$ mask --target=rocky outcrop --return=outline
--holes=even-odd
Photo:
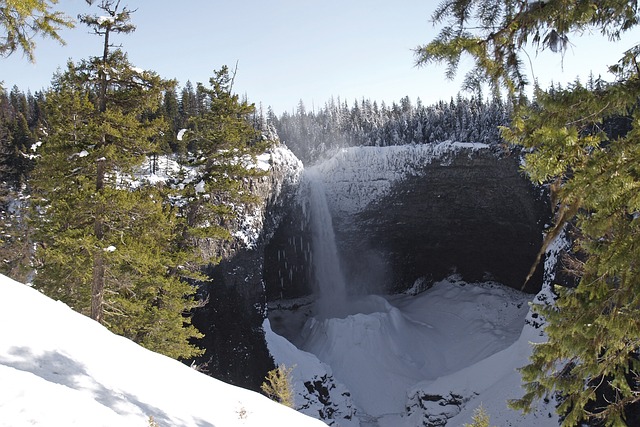
[[[399,292],[410,288],[418,281],[425,286],[455,271],[468,281],[491,279],[518,289],[522,287],[540,248],[543,228],[548,217],[548,209],[539,189],[535,188],[519,171],[519,157],[495,147],[479,144],[443,144],[384,147],[357,147],[345,150],[318,166],[324,177],[343,269],[354,292],[362,288],[367,291]],[[269,299],[297,297],[313,291],[313,273],[310,268],[310,237],[306,226],[305,209],[303,204],[292,209],[267,245],[265,255],[265,280]],[[539,291],[542,281],[540,268],[525,290],[532,292]]]
[[[268,346],[277,364],[292,368],[290,375],[295,408],[302,413],[321,420],[330,426],[345,427],[355,427],[360,426],[359,416],[349,390],[342,384],[335,379],[330,367],[322,362],[313,354],[301,351],[285,338],[273,332],[269,319],[263,325]]]
[[[418,391],[409,397],[406,409],[407,417],[414,421],[416,426],[427,427],[441,427],[447,425],[447,421],[459,413],[466,400],[463,396],[450,392],[445,395],[430,394]]]
[[[212,263],[204,269],[210,280],[201,286],[202,297],[207,301],[206,305],[194,313],[193,322],[205,336],[198,344],[205,349],[205,354],[194,362],[206,372],[217,378],[233,384],[258,391],[267,372],[274,367],[273,362],[266,345],[262,325],[265,315],[265,286],[262,278],[264,246],[286,213],[286,209],[292,202],[302,169],[302,164],[286,147],[279,145],[259,157],[257,166],[266,172],[262,177],[246,180],[245,186],[258,200],[257,204],[236,206],[238,212],[237,219],[229,225],[233,238],[227,241],[204,239],[199,243],[199,248],[208,259],[220,259],[220,263]]]

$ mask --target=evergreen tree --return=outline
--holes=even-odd
[[[418,62],[445,61],[453,74],[462,54],[467,53],[475,59],[476,66],[466,78],[467,85],[487,80],[497,90],[504,86],[518,104],[510,126],[502,134],[508,142],[526,147],[532,153],[527,156],[525,170],[534,182],[550,184],[557,219],[544,241],[549,242],[568,224],[572,224],[575,254],[571,264],[578,282],[575,288],[556,288],[558,297],[555,305],[535,308],[546,318],[548,341],[534,347],[530,364],[522,369],[526,394],[511,404],[517,408],[530,411],[534,401],[558,391],[564,399],[558,409],[566,427],[585,423],[610,426],[638,425],[640,400],[640,196],[640,135],[636,125],[640,119],[637,106],[640,89],[640,74],[637,66],[640,47],[636,46],[623,53],[619,63],[610,68],[616,74],[613,82],[597,81],[585,88],[577,81],[566,88],[535,89],[535,103],[527,104],[524,95],[526,80],[521,61],[522,47],[530,40],[541,49],[560,51],[567,45],[572,31],[593,29],[613,39],[639,23],[637,1],[574,1],[550,0],[545,2],[477,0],[444,2],[434,15],[435,22],[449,21],[436,40],[417,49]],[[622,117],[624,126],[610,126]]]
[[[179,110],[181,117],[181,123],[187,123],[188,119],[197,115],[198,109],[195,91],[191,82],[187,81],[181,92]]]
[[[30,60],[34,62],[35,36],[40,35],[53,38],[61,43],[64,43],[58,32],[63,28],[72,26],[72,21],[62,13],[51,9],[51,4],[56,4],[58,0],[1,0],[0,5],[0,56],[7,56],[16,51],[22,51]]]
[[[267,376],[261,386],[263,393],[271,399],[293,409],[295,405],[294,392],[291,378],[293,369],[292,367],[288,368],[282,364],[276,368],[268,372]]]
[[[28,264],[31,253],[31,247],[28,230],[24,218],[23,207],[24,203],[21,188],[15,181],[15,176],[19,174],[14,161],[15,151],[9,129],[4,118],[0,114],[0,272],[22,282],[27,280],[29,271]]]
[[[166,91],[163,98],[163,107],[162,112],[169,126],[169,131],[165,136],[166,143],[174,153],[184,153],[185,149],[177,138],[177,136],[180,130],[185,127],[185,123],[181,117],[178,99],[175,89],[171,89]]]
[[[35,140],[28,128],[24,114],[18,111],[14,106],[24,106],[19,102],[13,102],[25,97],[16,88],[12,89],[11,96],[7,96],[6,92],[0,87],[0,272],[22,282],[28,281],[31,272],[30,261],[32,250],[32,244],[25,214],[26,189],[27,177],[32,165],[31,146]]]
[[[163,93],[173,85],[153,73],[135,69],[121,50],[111,50],[108,34],[131,31],[129,10],[118,11],[119,2],[103,1],[99,7],[108,14],[106,18],[84,16],[82,20],[95,28],[95,32],[105,37],[103,55],[75,64],[69,63],[66,71],[55,77],[46,101],[46,111],[49,125],[48,134],[38,152],[39,157],[32,181],[34,216],[38,245],[36,256],[38,272],[33,284],[52,297],[60,299],[75,309],[106,325],[115,332],[130,338],[153,350],[175,357],[191,357],[199,352],[188,340],[201,336],[190,323],[188,314],[197,304],[194,288],[180,278],[191,274],[179,268],[185,261],[186,254],[179,249],[175,236],[181,220],[160,189],[138,181],[135,176],[149,154],[156,152],[160,134],[167,131],[166,122],[155,113],[160,109]]]
[[[474,414],[472,418],[474,422],[471,424],[464,424],[464,427],[490,427],[490,418],[487,412],[481,404],[479,407],[474,410]]]
[[[33,165],[32,159],[29,154],[33,145],[36,141],[23,113],[17,112],[10,127],[11,138],[10,147],[8,147],[7,156],[5,160],[7,166],[5,178],[15,187],[18,187],[22,183],[26,182],[27,177]]]
[[[233,93],[233,78],[227,67],[223,67],[210,79],[209,86],[198,85],[205,110],[190,118],[184,138],[189,149],[188,156],[191,177],[183,182],[181,213],[185,221],[182,233],[182,247],[189,248],[194,246],[211,248],[213,254],[222,256],[220,239],[230,238],[229,228],[233,225],[237,227],[238,221],[245,212],[244,208],[255,200],[251,192],[253,177],[263,176],[264,172],[255,168],[255,154],[264,152],[271,141],[253,126],[254,106]],[[215,280],[215,270],[209,264],[204,270],[213,280],[200,285],[201,292],[206,296],[207,304],[194,313],[194,322],[206,335],[202,342],[207,352],[195,362],[207,367],[209,374],[243,387],[259,389],[260,383],[254,383],[271,367],[263,366],[262,361],[269,360],[266,345],[262,345],[264,333],[259,326],[264,316],[261,304],[242,295],[241,287],[224,280]],[[208,258],[208,262],[213,263],[219,260]]]
[[[225,220],[233,217],[232,203],[252,201],[243,184],[246,177],[255,176],[258,172],[251,168],[255,155],[263,151],[271,141],[263,141],[259,132],[252,126],[251,118],[255,110],[254,105],[240,100],[238,95],[232,93],[233,80],[227,67],[223,67],[210,80],[210,88],[198,83],[198,92],[200,96],[201,113],[189,119],[189,129],[185,136],[191,157],[190,163],[197,173],[197,177],[185,185],[183,195],[189,201],[184,207],[186,222],[186,228],[183,234],[187,245],[191,238],[228,238],[228,232],[225,227]]]

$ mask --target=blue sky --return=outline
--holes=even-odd
[[[235,91],[248,97],[251,102],[273,107],[275,112],[292,111],[301,99],[308,109],[321,106],[332,97],[352,102],[363,97],[389,104],[407,95],[414,101],[419,97],[426,104],[457,95],[461,81],[446,82],[443,67],[434,66],[415,68],[412,49],[431,40],[438,32],[428,20],[437,2],[418,0],[328,0],[316,1],[294,0],[183,0],[122,0],[131,9],[138,9],[132,16],[137,29],[134,34],[114,36],[114,43],[121,44],[135,66],[156,71],[163,77],[176,79],[183,85],[186,81],[207,83],[210,76],[223,65],[238,66]],[[62,47],[50,40],[37,39],[36,63],[32,64],[19,54],[1,60],[0,78],[7,89],[16,84],[20,89],[35,91],[48,86],[54,72],[70,58],[77,60],[101,53],[101,39],[88,33],[88,29],[81,25],[62,33],[68,45]],[[575,38],[563,61],[560,55],[544,54],[534,58],[534,74],[544,85],[551,80],[562,82],[573,80],[576,75],[586,77],[592,69],[596,75],[605,73],[607,64],[614,63],[623,51],[639,40],[632,36],[616,44],[608,43],[599,36]],[[73,17],[80,13],[100,13],[96,7],[89,7],[84,0],[61,0],[57,7]],[[462,61],[461,72],[472,64]]]

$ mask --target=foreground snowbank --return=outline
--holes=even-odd
[[[202,427],[225,426],[320,426],[324,424],[276,403],[256,393],[229,385],[200,373],[179,362],[149,351],[124,338],[114,335],[95,322],[73,311],[62,303],[53,301],[29,287],[0,276],[0,373],[0,426],[93,426],[144,427],[150,425],[150,416],[160,426],[192,426]]]

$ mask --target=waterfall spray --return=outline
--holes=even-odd
[[[316,291],[318,295],[317,304],[317,314],[321,317],[341,317],[346,315],[346,296],[347,296],[345,279],[341,268],[335,238],[331,214],[327,203],[324,185],[321,174],[314,168],[305,170],[304,177],[307,185],[309,210],[307,214],[312,235],[313,268],[315,276]]]

